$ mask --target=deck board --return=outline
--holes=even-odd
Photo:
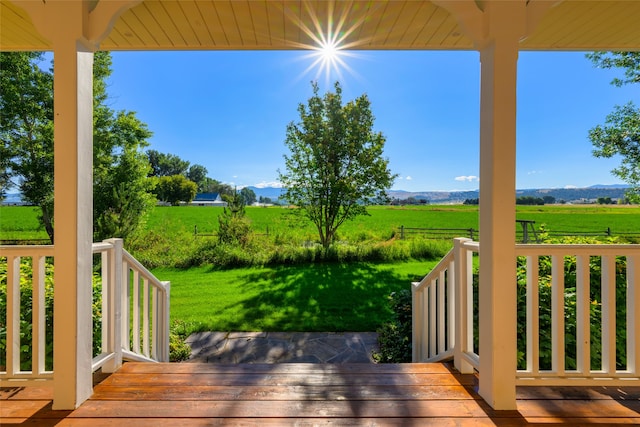
[[[316,364],[264,364],[230,365],[186,363],[182,364],[159,364],[127,363],[116,373],[108,376],[95,386],[93,397],[74,411],[53,411],[51,407],[52,389],[9,387],[0,389],[0,425],[77,426],[168,426],[235,425],[268,427],[292,425],[399,426],[488,426],[620,424],[640,425],[640,387],[518,387],[518,411],[494,411],[477,394],[477,377],[454,373],[449,366],[440,364],[409,364],[391,365],[357,364],[328,365]]]

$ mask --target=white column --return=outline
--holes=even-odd
[[[93,53],[83,50],[81,45],[71,42],[56,44],[54,51],[54,203],[55,227],[54,268],[54,398],[53,409],[74,409],[92,394],[92,294],[92,81]]]
[[[516,82],[518,49],[519,19],[524,2],[487,2],[488,12],[489,36],[487,42],[480,50],[481,69],[480,196],[480,287],[479,295],[480,309],[480,340],[479,344],[480,364],[479,394],[496,410],[516,409],[515,390],[516,354],[516,268],[515,245],[515,177],[516,155]]]
[[[92,252],[93,228],[92,208],[93,80],[93,52],[108,34],[121,13],[137,4],[141,0],[83,1],[45,1],[15,0],[16,4],[26,10],[37,30],[52,43],[54,56],[54,212],[55,218],[54,269],[54,394],[53,409],[66,410],[75,409],[92,394]]]

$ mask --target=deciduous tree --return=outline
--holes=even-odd
[[[183,175],[175,175],[171,176],[166,176],[156,177],[156,185],[154,191],[159,200],[169,203],[174,206],[178,206],[180,202],[184,202],[188,203],[192,201],[197,192],[197,187],[195,183],[191,181]]]
[[[2,169],[0,175],[11,179],[4,187],[17,186],[26,202],[39,206],[41,210],[40,220],[53,243],[54,240],[53,195],[53,70],[42,68],[48,58],[41,52],[1,52],[0,57],[0,135],[2,142],[3,159],[0,163]],[[111,58],[109,52],[96,52],[94,56],[93,107],[94,135],[94,239],[116,236],[125,238],[138,227],[153,199],[149,194],[148,161],[142,150],[151,134],[144,123],[138,120],[132,112],[115,112],[107,106],[106,81],[111,73]]]
[[[255,192],[251,189],[247,187],[245,187],[240,190],[240,195],[242,198],[245,205],[251,205],[257,201],[257,198]]]
[[[346,221],[367,213],[365,205],[381,198],[387,199],[386,190],[390,188],[396,176],[389,171],[387,159],[383,157],[385,138],[382,133],[373,131],[374,118],[368,97],[364,95],[343,105],[341,85],[336,82],[334,91],[320,96],[317,84],[313,84],[313,96],[304,104],[299,104],[298,111],[301,121],[287,125],[285,144],[290,153],[284,156],[286,171],[279,173],[279,178],[286,188],[283,197],[291,204],[297,205],[316,226],[321,244],[326,248],[334,241],[338,228]]]
[[[191,162],[181,159],[179,156],[171,154],[161,153],[156,150],[148,150],[147,153],[149,161],[151,165],[151,176],[166,176],[181,175],[186,176]]]
[[[635,106],[632,101],[622,106],[615,106],[613,112],[606,117],[604,125],[599,125],[589,130],[589,137],[594,147],[593,154],[597,157],[609,158],[617,155],[621,156],[621,165],[611,172],[632,186],[627,192],[627,198],[636,202],[640,202],[640,109]],[[623,68],[625,76],[624,80],[617,78],[611,82],[616,86],[640,83],[640,52],[597,52],[587,55],[595,65],[601,68]]]

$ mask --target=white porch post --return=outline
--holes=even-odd
[[[54,258],[54,392],[53,410],[75,409],[92,394],[92,243],[93,229],[92,206],[93,184],[92,180],[93,132],[93,54],[98,42],[108,34],[118,16],[125,10],[140,1],[119,0],[99,3],[85,0],[81,1],[52,1],[48,2],[16,1],[19,6],[26,10],[39,32],[52,42],[54,57],[54,205],[55,227]]]
[[[65,24],[56,28],[52,38],[54,49],[54,202],[55,231],[54,256],[54,393],[53,409],[72,409],[77,407],[92,394],[92,286],[92,171],[93,53],[83,44],[84,24],[87,13],[85,2],[73,2],[65,5],[57,5],[46,10],[48,20]]]
[[[518,44],[521,32],[525,8],[525,2],[487,2],[485,11],[488,15],[488,41],[480,50],[481,69],[480,172],[480,262],[479,319],[480,335],[479,340],[480,368],[479,393],[494,409],[503,410],[516,409],[515,380],[517,350],[516,323],[515,195],[516,137],[516,87]]]
[[[85,50],[80,44],[71,39],[66,43],[57,44],[54,50],[54,167],[55,172],[54,193],[55,206],[54,289],[54,409],[68,409],[76,407],[92,394],[92,293],[92,110],[92,81],[93,53]]]

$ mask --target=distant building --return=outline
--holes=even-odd
[[[195,206],[212,206],[225,207],[229,204],[222,200],[219,193],[201,193],[196,195],[196,196],[190,204],[190,205]]]

